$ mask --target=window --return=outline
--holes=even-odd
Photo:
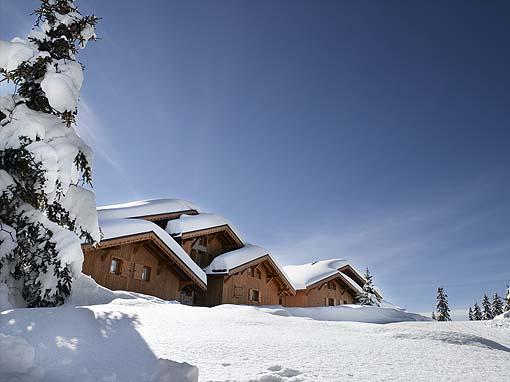
[[[150,281],[151,269],[151,267],[144,266],[141,273],[141,280],[144,281]]]
[[[121,260],[116,258],[112,258],[110,268],[110,273],[112,274],[119,275],[121,272],[122,265],[122,261]]]
[[[335,306],[335,299],[331,298],[328,298],[328,306]]]
[[[254,289],[250,289],[249,299],[250,301],[259,302],[260,295],[259,291]]]

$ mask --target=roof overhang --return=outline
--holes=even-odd
[[[301,291],[306,292],[318,287],[320,288],[326,283],[335,280],[339,279],[340,280],[348,287],[351,292],[355,294],[359,292],[359,289],[356,289],[357,285],[352,285],[353,281],[346,278],[341,272],[337,272],[327,276],[320,280],[316,281],[312,284],[308,285],[306,288],[302,289],[298,289],[298,291]],[[360,288],[359,285],[358,288]]]
[[[225,232],[240,248],[244,246],[242,240],[235,233],[228,224],[192,231],[184,232],[180,234],[183,240],[204,236],[221,232]]]

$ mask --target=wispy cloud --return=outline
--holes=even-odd
[[[103,126],[98,117],[84,97],[81,97],[79,103],[76,129],[81,138],[90,146],[92,147],[95,153],[100,156],[116,169],[119,173],[123,173],[124,171],[118,159],[118,155]]]
[[[79,102],[76,129],[81,138],[92,148],[95,156],[94,167],[104,162],[110,165],[117,173],[126,187],[130,189],[133,195],[137,194],[128,175],[127,171],[122,164],[121,156],[117,151],[107,131],[98,115],[94,111],[89,102],[82,96]]]
[[[370,264],[384,270],[389,270],[411,259],[413,255],[450,245],[452,236],[461,234],[480,223],[489,220],[494,211],[483,209],[470,210],[486,197],[494,185],[484,179],[475,181],[461,190],[452,190],[441,193],[440,196],[416,206],[400,206],[392,209],[386,208],[353,218],[348,221],[338,218],[320,223],[314,222],[290,232],[280,232],[272,246],[273,252],[284,263],[294,263],[328,257],[348,257],[363,264]],[[505,242],[493,243],[479,250],[471,249],[467,255],[474,256],[484,253],[506,250],[510,244],[510,239]]]

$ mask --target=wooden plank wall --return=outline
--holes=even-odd
[[[222,293],[222,303],[231,304],[262,305],[274,305],[279,303],[279,295],[278,297],[279,287],[275,278],[271,279],[268,275],[268,269],[262,264],[257,268],[260,272],[260,279],[256,277],[250,276],[247,270],[235,274],[225,280]],[[249,298],[250,288],[259,291],[260,298],[260,302],[251,301]]]
[[[295,296],[284,296],[284,305],[291,307],[305,307],[328,306],[328,299],[333,297],[336,305],[345,304],[353,304],[354,295],[344,282],[338,279],[335,279],[336,290],[327,288],[327,285],[319,286],[304,291],[302,290],[298,290]]]
[[[180,294],[180,283],[181,279],[168,263],[161,259],[139,243],[121,245],[117,247],[102,250],[98,249],[87,250],[84,254],[83,273],[91,276],[101,285],[113,290],[127,290],[152,295],[167,300],[179,300]],[[112,258],[116,258],[122,260],[122,270],[121,274],[110,274],[110,268]],[[142,266],[147,266],[151,268],[150,280],[146,281],[140,280],[140,274]]]

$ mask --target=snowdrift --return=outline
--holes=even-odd
[[[400,309],[392,308],[368,306],[352,305],[339,305],[332,307],[318,307],[296,308],[273,306],[257,308],[266,313],[282,316],[293,317],[300,317],[323,321],[348,321],[365,323],[382,324],[410,321],[433,321],[429,318],[418,314],[406,312]]]
[[[268,381],[291,382],[305,381],[444,380],[485,381],[510,380],[510,339],[507,329],[490,325],[486,322],[409,322],[381,325],[346,321],[379,322],[419,320],[426,318],[391,308],[344,306],[325,308],[294,308],[223,305],[212,308],[191,307],[134,293],[114,292],[96,285],[91,278],[81,277],[70,300],[64,307],[8,310],[0,313],[0,381],[86,382],[93,381],[127,382]],[[99,305],[72,306],[92,302]],[[366,367],[366,359],[371,359],[371,367]],[[510,321],[506,317],[498,322]]]

